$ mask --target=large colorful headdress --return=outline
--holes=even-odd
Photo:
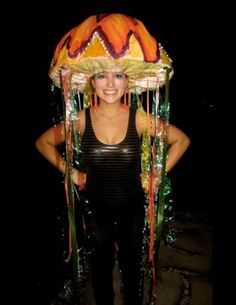
[[[102,14],[89,17],[84,22],[70,30],[59,42],[50,65],[49,75],[55,85],[63,90],[66,139],[66,156],[67,166],[65,183],[69,213],[71,250],[75,272],[78,276],[80,268],[79,264],[77,242],[74,215],[74,198],[76,191],[72,182],[72,167],[76,157],[78,169],[80,169],[80,136],[74,123],[78,118],[77,111],[92,104],[92,93],[90,85],[90,77],[97,73],[118,67],[129,77],[129,92],[133,95],[129,105],[140,109],[147,121],[147,127],[142,137],[142,180],[147,199],[147,214],[146,221],[148,229],[148,258],[150,270],[152,276],[151,303],[155,302],[157,270],[156,264],[162,229],[162,224],[164,220],[164,198],[167,191],[166,187],[165,166],[167,150],[167,130],[169,105],[168,96],[168,82],[173,73],[171,61],[164,49],[150,34],[140,20],[121,14]],[[156,126],[160,115],[165,123],[161,135],[157,128],[155,136],[151,138],[149,132],[149,116],[145,116],[145,112],[151,112],[156,120]],[[139,97],[142,92],[147,92],[147,105],[143,108],[143,103]],[[158,92],[161,86],[166,87],[164,99]],[[84,95],[84,99],[81,103],[80,94]],[[148,95],[151,89],[153,94]]]
[[[161,86],[165,83],[165,68],[169,67],[172,73],[171,61],[167,54],[157,41],[151,36],[141,21],[135,18],[121,14],[102,14],[89,17],[82,23],[78,26],[72,29],[62,38],[57,47],[51,64],[49,74],[56,86],[62,87],[60,74],[62,69],[69,69],[73,75],[71,81],[72,86],[81,92],[85,92],[88,78],[95,74],[116,66],[120,67],[127,76],[138,92],[147,91],[147,76],[149,80],[148,82],[149,89],[157,89],[157,80]]]

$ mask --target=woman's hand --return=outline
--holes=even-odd
[[[85,189],[86,179],[86,174],[82,172],[80,172],[76,169],[73,169],[72,178],[73,183],[79,187],[79,190],[83,190]]]

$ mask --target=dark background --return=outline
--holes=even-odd
[[[215,139],[214,132],[215,115],[217,106],[213,97],[212,70],[214,62],[212,56],[215,30],[213,9],[198,1],[180,4],[168,2],[155,3],[155,7],[150,3],[133,4],[129,1],[87,1],[67,2],[60,5],[45,4],[39,5],[31,4],[27,18],[27,26],[24,30],[23,40],[28,47],[24,51],[26,58],[23,69],[27,76],[24,81],[27,88],[27,96],[25,103],[28,111],[27,120],[31,127],[27,131],[29,142],[28,168],[29,178],[27,184],[27,196],[25,231],[25,260],[27,277],[35,296],[32,304],[48,305],[57,288],[57,280],[61,275],[60,265],[62,260],[63,244],[61,236],[63,232],[62,223],[66,216],[65,204],[62,177],[36,150],[34,144],[37,138],[42,132],[53,124],[53,109],[50,92],[50,81],[48,75],[49,65],[58,42],[65,33],[91,15],[99,13],[121,13],[128,14],[142,21],[151,34],[162,44],[172,60],[175,73],[173,78],[170,82],[170,122],[183,130],[191,138],[191,146],[183,157],[170,174],[172,180],[175,210],[194,213],[203,212],[212,218],[213,162],[214,155],[213,146]]]

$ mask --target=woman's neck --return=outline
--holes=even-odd
[[[103,115],[108,117],[112,117],[116,115],[121,113],[121,111],[123,111],[122,103],[120,101],[115,103],[110,104],[100,101],[98,108],[98,113],[102,114]]]

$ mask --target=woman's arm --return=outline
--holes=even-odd
[[[39,152],[54,166],[61,172],[65,174],[66,163],[57,149],[57,146],[61,144],[65,141],[64,127],[63,123],[58,125],[50,128],[43,133],[37,140],[35,144]]]
[[[176,165],[183,155],[187,149],[190,144],[190,140],[188,136],[181,130],[175,126],[170,124],[167,126],[168,130],[168,143],[170,146],[168,150],[167,157],[166,168],[166,172],[168,172]]]
[[[168,143],[170,146],[168,150],[167,157],[166,168],[166,172],[168,172],[176,165],[183,155],[187,149],[190,144],[190,140],[188,136],[181,130],[172,124],[167,124]],[[145,129],[148,128],[147,123],[147,114],[143,115],[139,110],[136,116],[136,122],[137,130],[140,136]],[[156,124],[155,117],[150,114],[149,117],[149,129],[150,135],[154,136],[156,131]],[[164,135],[164,122],[160,119],[157,120],[158,127],[157,127],[161,137],[165,136]]]
[[[43,133],[37,140],[35,144],[39,152],[54,166],[61,172],[65,175],[66,166],[66,162],[58,151],[57,146],[65,142],[65,136],[64,125],[62,123],[50,128]],[[76,169],[73,169],[73,174],[72,178],[74,183],[78,185],[80,188],[84,188],[84,185],[86,178],[85,174],[77,171]],[[78,121],[78,126],[79,130],[83,133],[84,129],[84,114],[79,113],[80,117]]]

